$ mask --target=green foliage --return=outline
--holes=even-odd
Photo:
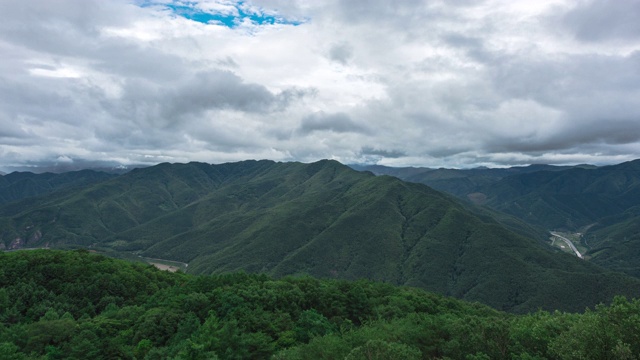
[[[416,360],[421,359],[421,352],[417,349],[403,344],[395,343],[391,343],[379,340],[369,340],[362,346],[354,348],[345,358],[345,360]]]
[[[422,183],[472,202],[485,205],[525,221],[535,228],[527,228],[502,215],[496,215],[505,226],[519,233],[538,238],[536,227],[548,230],[565,230],[586,233],[582,245],[589,249],[586,255],[593,262],[616,271],[621,271],[640,278],[640,168],[640,159],[611,166],[600,167],[588,166],[563,167],[540,165],[502,169],[470,169],[462,170],[444,169],[368,167],[362,168],[380,174],[394,175],[406,181]]]
[[[305,343],[308,342],[313,338],[317,336],[322,336],[334,332],[334,325],[330,323],[328,319],[313,309],[309,310],[306,310],[301,313],[295,325],[294,331],[296,336],[296,341]]]
[[[1,242],[7,246],[17,241],[24,246],[84,247],[135,258],[131,253],[151,258],[169,259],[189,263],[186,271],[196,274],[214,274],[243,271],[268,274],[275,277],[309,275],[321,278],[367,279],[417,287],[471,301],[479,301],[502,310],[523,313],[539,309],[580,311],[612,298],[616,294],[631,296],[640,292],[640,280],[611,274],[593,265],[550,252],[536,240],[515,234],[501,226],[489,212],[472,212],[449,196],[419,184],[405,183],[395,178],[356,172],[334,161],[325,160],[310,164],[251,161],[214,165],[198,163],[157,165],[69,191],[56,191],[35,201],[31,198],[0,207]],[[83,310],[98,315],[110,304],[122,306],[128,290],[138,285],[127,279],[120,283],[112,282],[107,275],[86,287],[89,292],[75,304],[75,309],[55,309],[59,314]],[[372,316],[367,295],[356,288],[349,292],[335,294],[331,301],[350,303],[343,311],[329,311],[326,319],[349,318],[357,326],[363,318]],[[182,300],[182,311],[194,312],[201,321],[206,317],[207,301],[217,299],[194,294]],[[4,315],[13,318],[20,314],[38,319],[48,311],[47,305],[23,307],[33,300],[20,298],[24,302]],[[241,306],[241,297],[227,294],[228,300],[221,309],[235,309],[238,316],[253,318],[252,309]],[[513,223],[510,227],[524,234],[535,234],[534,230]],[[110,289],[110,296],[93,302],[104,286]],[[145,293],[155,292],[154,282],[146,282]],[[598,285],[578,288],[586,279]],[[397,309],[388,308],[390,312],[401,310],[408,304],[398,302]],[[254,324],[273,320],[257,317]],[[64,276],[66,270],[51,268],[59,272]],[[280,322],[294,321],[283,317]]]
[[[0,254],[0,270],[12,280],[3,282],[1,287],[10,299],[21,299],[29,305],[0,308],[0,359],[268,359],[575,359],[635,359],[640,352],[640,301],[617,297],[610,306],[601,305],[583,314],[537,312],[526,315],[509,315],[475,303],[468,303],[415,289],[368,281],[322,280],[306,277],[274,279],[267,276],[242,273],[202,276],[163,272],[152,267],[103,257],[84,251],[53,251],[37,250]],[[115,284],[126,284],[124,289]]]
[[[89,185],[105,181],[116,176],[104,172],[89,170],[76,171],[58,174],[49,173],[37,174],[26,172],[14,172],[8,175],[0,176],[0,204],[4,204],[57,191],[63,190],[68,191],[75,188]]]

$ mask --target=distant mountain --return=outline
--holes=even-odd
[[[88,185],[100,182],[114,177],[116,175],[98,171],[88,170],[56,174],[50,173],[36,174],[29,172],[15,172],[5,175],[0,175],[0,205],[19,200],[31,197],[50,193],[59,190]]]
[[[521,168],[452,170],[445,169],[422,171],[410,175],[403,169],[373,169],[394,175],[409,181],[424,183],[436,188],[516,217],[534,226],[583,233],[583,244],[589,251],[585,254],[591,261],[615,270],[625,272],[640,277],[640,159],[616,165],[599,167],[584,165],[571,167],[533,166]]]
[[[376,175],[388,175],[397,177],[403,179],[428,172],[434,171],[436,169],[421,167],[391,167],[380,165],[369,165],[355,164],[351,164],[347,165],[355,170],[362,171],[368,171]]]
[[[509,176],[490,186],[479,187],[475,189],[486,196],[486,204],[496,209],[501,210],[550,229],[558,229],[577,230],[585,226],[593,224],[604,218],[622,213],[633,206],[640,205],[640,173],[636,167],[640,167],[640,161],[629,163],[592,169],[575,168],[557,172],[542,171],[533,173]]]
[[[120,176],[72,191],[57,192],[8,204],[0,208],[1,245],[7,248],[32,247],[91,247],[101,251],[136,252],[143,256],[181,261],[189,264],[188,272],[213,273],[237,271],[262,272],[277,276],[303,274],[321,277],[350,279],[365,278],[418,287],[516,312],[530,311],[539,308],[580,311],[589,306],[608,301],[616,294],[635,295],[640,294],[640,280],[614,273],[567,255],[550,252],[537,241],[508,231],[489,215],[472,213],[451,197],[423,185],[404,182],[396,178],[355,171],[334,161],[324,161],[309,164],[251,161],[214,165],[200,163],[166,164],[135,170]]]
[[[496,209],[509,213],[534,224],[538,224],[549,229],[564,229],[583,233],[583,243],[589,250],[586,255],[594,262],[616,270],[640,276],[640,159],[616,165],[602,167],[595,169],[570,169],[560,172],[541,172],[508,177],[490,187],[485,187],[478,190],[486,196],[486,204]]]
[[[436,169],[420,167],[391,167],[379,165],[348,165],[357,171],[368,171],[378,175],[387,175],[394,176],[406,181],[425,184],[437,190],[446,192],[464,199],[475,192],[481,186],[487,186],[495,183],[506,177],[514,175],[532,173],[540,171],[559,171],[574,168],[595,168],[595,166],[589,165],[567,166],[559,166],[539,164],[528,165],[530,166],[502,168],[494,168],[480,167],[468,169],[456,169],[442,168]]]
[[[150,165],[140,164],[130,164],[126,165],[112,161],[92,161],[80,159],[75,159],[72,161],[64,162],[58,162],[30,163],[20,166],[4,166],[2,169],[8,173],[17,172],[28,172],[37,174],[50,173],[59,174],[67,172],[72,172],[86,170],[91,170],[115,174],[123,174],[135,168],[142,168],[147,167]],[[0,175],[4,175],[1,171]]]

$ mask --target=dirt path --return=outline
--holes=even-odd
[[[175,272],[179,270],[180,270],[180,268],[176,266],[171,266],[163,264],[151,262],[149,263],[153,265],[157,268],[161,270],[167,270],[165,271]]]
[[[181,269],[185,271],[189,264],[185,263],[171,260],[154,258],[143,257],[138,255],[139,258],[161,270],[166,270],[171,272],[175,272]]]

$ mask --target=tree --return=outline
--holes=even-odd
[[[392,343],[380,340],[369,340],[362,346],[354,348],[347,356],[344,360],[417,360],[422,358],[421,352],[415,348],[404,344],[396,343]]]
[[[306,343],[314,337],[326,335],[335,331],[334,327],[327,318],[313,309],[302,312],[296,324],[295,329],[296,338],[299,342]]]

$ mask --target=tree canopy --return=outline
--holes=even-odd
[[[542,311],[524,315],[507,314],[476,303],[469,303],[411,288],[370,281],[322,280],[306,277],[291,277],[276,279],[263,275],[241,273],[201,276],[165,272],[148,265],[113,259],[83,251],[61,251],[35,250],[0,254],[0,359],[266,359],[631,359],[640,354],[640,301],[617,297],[610,305],[601,305],[580,314]]]

